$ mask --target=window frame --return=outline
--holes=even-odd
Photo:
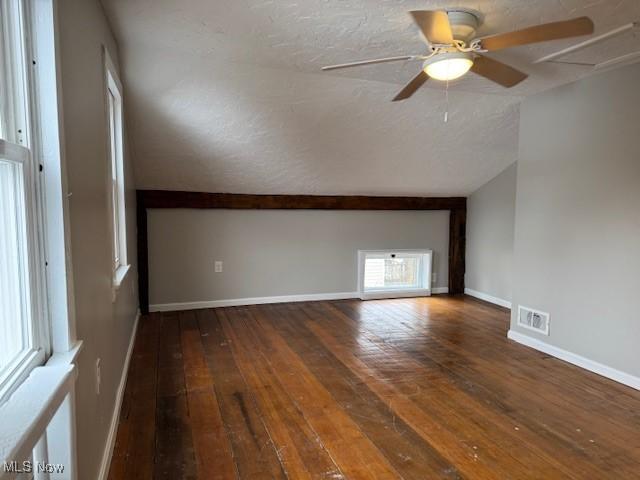
[[[428,249],[398,249],[396,250],[387,249],[383,250],[358,250],[358,290],[361,300],[410,297],[427,296],[431,296],[431,284],[433,264],[433,251]],[[404,257],[420,257],[421,265],[419,283],[420,287],[398,287],[366,289],[364,285],[365,271],[365,266],[367,258],[388,258],[393,255]]]
[[[76,336],[69,217],[71,193],[68,188],[64,147],[61,72],[58,41],[60,24],[57,18],[57,0],[2,0],[0,7],[13,2],[23,13],[24,37],[28,45],[25,63],[30,87],[28,91],[30,128],[24,131],[30,136],[32,182],[28,182],[28,188],[33,189],[33,195],[28,197],[30,203],[36,210],[28,227],[38,222],[34,231],[39,247],[29,250],[38,262],[31,279],[40,279],[39,300],[44,312],[37,327],[47,332],[41,336],[46,342],[40,352],[45,354],[45,365],[28,368],[44,362],[39,360],[24,368],[19,379],[15,376],[11,391],[4,400],[0,400],[0,418],[9,420],[7,427],[0,429],[0,442],[10,458],[23,459],[32,455],[34,460],[46,462],[51,458],[65,464],[65,477],[77,478],[76,444],[75,383],[77,376],[77,360],[83,344]],[[4,15],[5,7],[0,15],[0,23]],[[1,76],[7,69],[0,69]],[[15,418],[24,420],[16,423]],[[47,441],[47,437],[56,441]]]
[[[18,228],[21,232],[24,250],[22,272],[24,309],[27,313],[27,325],[22,325],[27,331],[27,346],[7,367],[0,377],[0,403],[4,402],[22,383],[36,366],[43,365],[52,353],[51,326],[46,290],[46,264],[43,177],[40,159],[42,150],[38,118],[38,93],[36,87],[36,76],[31,5],[29,0],[16,0],[12,2],[4,2],[0,8],[0,39],[9,47],[0,50],[0,80],[8,102],[0,106],[4,122],[1,129],[0,155],[19,166],[17,177],[21,182],[18,193],[21,197],[21,224]]]
[[[107,49],[103,45],[104,68],[105,114],[108,133],[108,173],[107,178],[109,230],[112,238],[112,250],[111,254],[113,298],[114,302],[118,290],[131,267],[128,261],[127,242],[125,185],[124,158],[124,121],[122,87],[117,70]]]

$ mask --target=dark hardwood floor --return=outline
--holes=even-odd
[[[141,318],[128,378],[109,478],[118,479],[408,479],[464,478],[469,479],[640,479],[640,396],[639,392],[507,340],[509,312],[467,297],[433,297],[429,298],[359,302],[355,300],[267,305],[155,314]]]

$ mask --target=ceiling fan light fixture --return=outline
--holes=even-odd
[[[465,8],[456,7],[452,9],[438,10],[414,10],[409,12],[428,47],[425,55],[405,55],[359,61],[322,67],[324,71],[366,65],[421,59],[425,60],[419,73],[409,81],[391,101],[397,102],[409,98],[431,78],[446,82],[462,77],[471,69],[474,73],[506,88],[513,87],[526,79],[528,75],[504,63],[483,54],[485,53],[524,45],[594,34],[594,25],[592,20],[585,16],[563,21],[540,24],[514,31],[476,38],[476,31],[483,22],[483,15],[479,12]],[[583,42],[582,46],[595,41],[602,36]]]
[[[424,71],[432,78],[442,81],[450,81],[461,77],[468,72],[473,65],[473,59],[471,54],[460,52],[452,52],[439,54],[426,60],[423,67]]]

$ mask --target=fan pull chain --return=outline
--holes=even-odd
[[[448,123],[449,103],[449,96],[448,92],[449,86],[449,82],[447,79],[446,83],[445,94],[445,106],[444,123]]]

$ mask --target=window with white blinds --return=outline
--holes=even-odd
[[[0,404],[34,367],[44,362],[48,344],[46,310],[43,299],[44,261],[38,235],[42,230],[38,222],[38,175],[36,145],[34,140],[37,136],[31,121],[30,87],[31,83],[31,59],[25,2],[18,0],[3,0],[0,4]]]

